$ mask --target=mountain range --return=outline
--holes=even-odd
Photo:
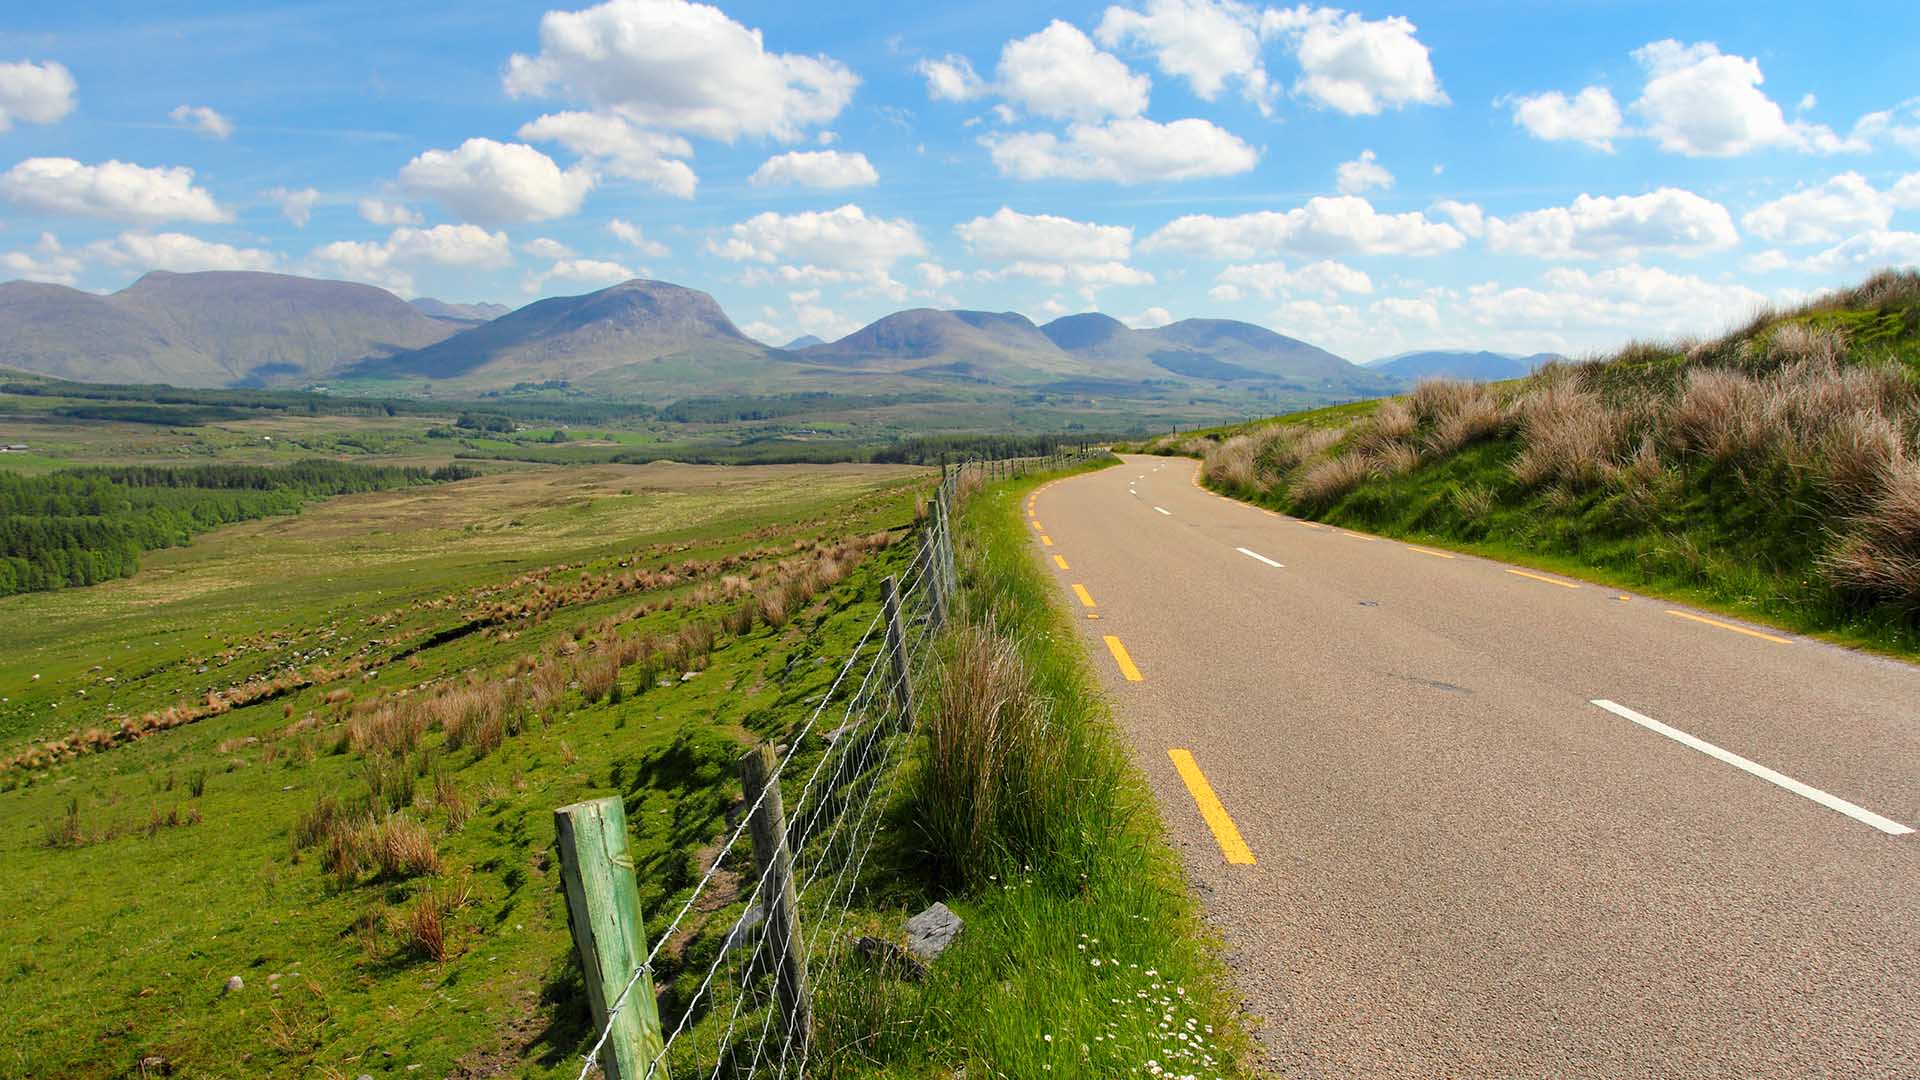
[[[404,300],[373,286],[254,272],[152,273],[106,297],[56,285],[16,282],[0,286],[0,366],[82,381],[178,384],[183,386],[304,385],[322,380],[401,394],[429,387],[465,393],[560,381],[580,390],[652,401],[703,395],[812,391],[1010,396],[1056,393],[1161,401],[1258,397],[1335,400],[1388,392],[1398,386],[1397,373],[1360,367],[1315,346],[1242,321],[1191,319],[1139,330],[1097,312],[1067,316],[1039,326],[1018,313],[915,309],[893,313],[835,341],[803,338],[777,349],[746,336],[707,293],[660,281],[632,280],[584,295],[541,300],[513,311],[494,305]]]
[[[1452,378],[1479,381],[1498,381],[1523,377],[1544,364],[1566,359],[1559,354],[1543,353],[1529,355],[1480,351],[1425,350],[1402,353],[1368,362],[1364,365],[1368,370],[1412,381],[1424,378]]]

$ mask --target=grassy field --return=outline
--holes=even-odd
[[[1301,516],[1519,562],[1682,600],[1800,632],[1909,659],[1920,659],[1920,276],[1886,273],[1850,290],[1754,321],[1712,341],[1633,345],[1603,363],[1551,367],[1523,381],[1495,386],[1434,382],[1408,396],[1157,440],[1142,448],[1205,457],[1205,481],[1217,490]]]
[[[327,501],[293,518],[247,523],[158,554],[131,580],[0,600],[0,637],[22,645],[0,658],[6,710],[0,744],[51,763],[0,772],[0,875],[17,898],[0,939],[0,1076],[124,1076],[155,1054],[189,1075],[463,1075],[572,1075],[589,1026],[551,856],[553,807],[609,792],[626,797],[647,910],[661,910],[686,883],[738,791],[732,766],[748,732],[777,737],[832,672],[832,660],[873,614],[879,575],[906,554],[883,541],[911,522],[923,472],[881,467],[727,469],[655,465],[526,472]],[[189,718],[118,738],[144,714]],[[717,930],[703,922],[676,955],[697,951]],[[675,993],[671,960],[660,978]]]

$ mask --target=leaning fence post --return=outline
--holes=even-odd
[[[756,869],[764,877],[762,903],[775,973],[776,997],[790,1034],[803,1048],[811,1039],[812,1019],[806,951],[799,934],[799,914],[784,807],[775,770],[775,750],[764,742],[743,756],[741,767],[744,798],[748,806],[758,806],[748,818]],[[799,1059],[805,1061],[804,1049]]]
[[[632,860],[628,850],[625,813],[620,798],[606,797],[558,808],[554,814],[570,927],[587,988],[596,1031],[608,1029],[610,1011],[618,1007],[598,1059],[608,1080],[641,1080],[649,1076],[664,1079],[663,1044],[651,973],[644,969],[648,954]]]
[[[908,678],[908,658],[906,654],[900,595],[897,575],[888,575],[883,582],[883,605],[886,624],[886,647],[890,655],[890,669],[893,699],[900,716],[900,723],[903,728],[912,724],[910,689]]]

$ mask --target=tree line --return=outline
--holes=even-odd
[[[182,468],[139,466],[75,468],[35,477],[0,471],[0,596],[95,583],[134,574],[143,551],[185,544],[196,534],[230,523],[296,512],[309,500],[336,495],[469,478],[479,473],[466,466],[447,466],[436,470],[358,465],[315,459],[282,466],[210,465]]]

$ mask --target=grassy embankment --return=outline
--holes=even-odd
[[[1043,1076],[1248,1076],[1249,1040],[1173,853],[1163,840],[1152,798],[1118,738],[1078,640],[1035,561],[1017,508],[1044,476],[990,485],[967,500],[956,521],[964,598],[923,695],[922,733],[897,815],[891,859],[967,919],[967,930],[924,985],[845,977],[830,997],[827,1057],[850,1075],[905,1076]]]
[[[1455,548],[1663,595],[1808,634],[1909,658],[1920,656],[1920,274],[1889,273],[1787,312],[1771,312],[1711,341],[1631,345],[1604,362],[1552,366],[1522,380],[1488,387],[1437,381],[1407,396],[1155,441],[1144,449],[1204,457],[1204,480],[1216,490],[1303,517]]]

